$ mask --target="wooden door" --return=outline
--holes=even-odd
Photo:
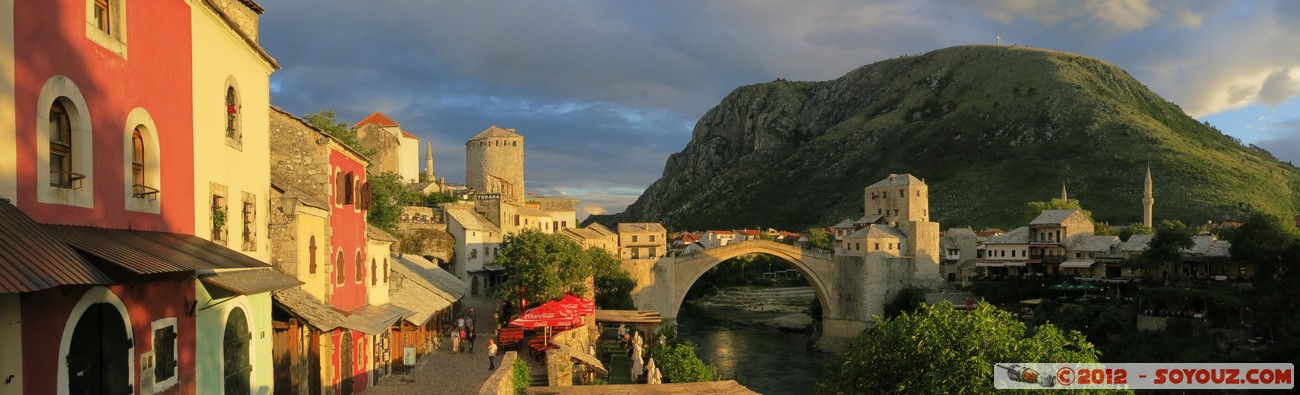
[[[353,336],[351,331],[345,331],[340,340],[340,393],[343,395],[351,395],[353,392],[355,370],[353,358],[354,356],[354,343]]]
[[[69,388],[70,394],[121,395],[134,393],[133,385],[130,381],[130,363],[133,357],[130,353],[132,345],[125,328],[125,322],[115,306],[107,303],[96,303],[87,308],[80,318],[74,330],[67,359]]]
[[[225,378],[225,394],[232,395],[251,395],[251,359],[249,343],[252,337],[248,326],[247,317],[242,308],[235,307],[229,314],[224,332],[223,349],[223,367]]]
[[[274,394],[279,395],[296,393],[293,388],[294,380],[293,358],[296,350],[292,344],[292,340],[297,334],[290,330],[290,325],[285,322],[276,321],[272,323],[273,333],[273,361],[275,388]]]

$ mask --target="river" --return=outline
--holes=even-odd
[[[774,318],[784,313],[752,313],[740,311],[706,311],[689,304],[683,304],[677,318],[679,337],[692,341],[697,345],[697,354],[704,362],[714,364],[725,379],[734,379],[756,392],[768,395],[791,394],[807,394],[812,392],[816,382],[822,377],[822,366],[831,359],[831,354],[819,351],[811,346],[809,334],[781,331],[765,325],[745,323],[749,320]]]

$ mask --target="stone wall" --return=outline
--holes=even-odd
[[[371,152],[369,158],[371,165],[371,170],[381,173],[390,172],[400,175],[400,162],[399,158],[400,144],[398,137],[383,128],[373,124],[366,124],[356,130],[358,146]]]
[[[525,186],[524,169],[524,141],[522,136],[516,137],[498,137],[479,140],[472,140],[466,143],[466,183],[469,188],[482,192],[500,192],[507,196],[508,201],[521,201],[524,197]],[[512,191],[495,191],[493,178],[508,182]]]
[[[235,28],[240,30],[244,35],[256,42],[258,41],[259,25],[259,14],[239,0],[209,0],[216,8],[225,14],[236,24]]]
[[[309,204],[314,203],[326,208],[329,202],[331,169],[328,159],[327,136],[310,127],[294,116],[272,109],[270,113],[270,149],[272,176],[272,182],[301,194],[300,198]]]
[[[479,395],[515,395],[513,377],[513,365],[518,356],[516,351],[507,351],[501,358],[498,366],[480,388],[478,392]]]

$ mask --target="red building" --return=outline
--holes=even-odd
[[[249,290],[220,270],[268,267],[265,263],[195,237],[191,6],[186,0],[49,0],[8,2],[13,8],[0,9],[0,65],[12,64],[12,79],[0,83],[0,112],[0,142],[14,141],[0,148],[0,249],[10,253],[0,258],[0,319],[23,324],[0,329],[0,393],[51,394],[110,393],[195,394],[196,308],[196,276],[204,274],[203,282],[237,293]]]

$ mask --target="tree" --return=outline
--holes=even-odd
[[[936,305],[923,305],[915,312],[905,312],[893,319],[878,317],[880,323],[860,333],[847,352],[833,359],[826,367],[825,378],[817,386],[817,393],[992,393],[993,363],[1022,361],[1096,363],[1100,353],[1078,331],[1062,331],[1047,323],[1031,330],[1008,313],[982,301],[969,313],[946,302]]]
[[[435,206],[442,203],[454,202],[456,199],[455,197],[449,194],[440,192],[432,192],[422,197],[422,203],[427,206]]]
[[[1233,261],[1254,263],[1264,279],[1277,278],[1286,273],[1300,274],[1300,270],[1289,270],[1289,266],[1300,264],[1289,256],[1289,250],[1295,248],[1300,241],[1300,236],[1292,223],[1283,218],[1265,213],[1256,212],[1235,231],[1230,251]]]
[[[631,294],[637,283],[626,270],[621,267],[621,261],[603,249],[597,248],[589,248],[583,252],[586,260],[592,265],[595,290],[595,302],[598,307],[604,309],[630,310],[635,309]]]
[[[1121,230],[1113,227],[1111,227],[1107,222],[1095,222],[1094,225],[1094,234],[1099,235],[1118,235]]]
[[[721,380],[715,366],[706,364],[696,356],[694,345],[689,342],[682,342],[668,345],[660,348],[655,353],[656,365],[661,369],[665,382],[674,383],[703,382]]]
[[[587,291],[586,284],[588,277],[592,275],[592,266],[581,247],[574,241],[561,235],[547,234],[532,230],[526,230],[517,234],[506,236],[495,262],[504,267],[509,274],[505,283],[500,286],[498,293],[499,300],[510,301],[517,300],[521,290],[524,298],[530,301],[540,301],[560,299],[565,293],[579,295]]]
[[[1133,223],[1135,224],[1130,224],[1121,228],[1118,234],[1121,240],[1127,241],[1132,235],[1147,235],[1154,234],[1154,229],[1151,228],[1139,223]]]
[[[371,205],[367,215],[368,224],[396,233],[400,217],[402,196],[408,192],[396,173],[385,172],[381,174],[369,176],[367,180],[371,189]]]
[[[1048,201],[1035,201],[1027,202],[1025,206],[1025,222],[1031,222],[1040,215],[1043,211],[1050,210],[1068,210],[1073,209],[1080,210],[1083,215],[1090,221],[1092,221],[1092,216],[1090,211],[1081,208],[1079,200],[1071,199],[1067,201],[1063,201],[1058,198],[1054,198]]]
[[[831,235],[822,228],[811,228],[806,230],[804,236],[808,237],[808,245],[813,248],[824,250],[832,250],[832,244]]]
[[[1179,220],[1167,220],[1161,222],[1146,250],[1134,260],[1135,266],[1150,268],[1176,264],[1181,260],[1182,256],[1181,250],[1190,248],[1194,245],[1193,237],[1195,229],[1189,228]]]

